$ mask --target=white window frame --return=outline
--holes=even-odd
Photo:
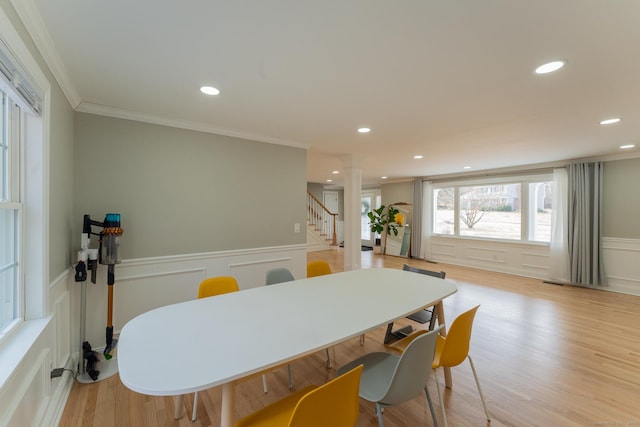
[[[6,350],[13,354],[13,350],[30,345],[20,339],[23,335],[21,331],[31,331],[30,327],[24,328],[20,325],[33,320],[48,318],[49,251],[48,226],[49,211],[48,194],[49,162],[50,84],[21,38],[4,12],[0,8],[0,42],[12,55],[23,76],[29,80],[30,88],[38,91],[40,102],[35,110],[40,115],[30,113],[31,107],[13,88],[0,79],[0,86],[13,102],[19,105],[21,110],[19,123],[12,126],[20,142],[20,152],[13,151],[19,158],[19,189],[11,189],[18,192],[20,205],[18,247],[20,268],[19,307],[19,317],[10,330],[5,329],[4,334],[0,338],[0,357]],[[0,381],[8,373],[17,362],[10,358],[0,369]]]
[[[457,238],[490,241],[516,242],[549,246],[549,242],[529,240],[530,231],[533,224],[529,224],[531,219],[530,214],[530,203],[529,184],[541,182],[554,182],[552,171],[538,174],[518,175],[499,177],[491,177],[479,179],[462,180],[432,183],[431,198],[433,201],[433,210],[431,218],[432,226],[432,236],[446,238]],[[460,210],[460,187],[487,186],[501,185],[502,184],[521,184],[521,224],[520,239],[504,239],[478,236],[461,235],[459,228],[460,220],[459,216]],[[454,230],[453,234],[444,234],[436,233],[435,223],[436,219],[437,204],[435,199],[435,195],[437,191],[444,188],[453,188],[454,192]]]
[[[16,307],[13,319],[3,327],[0,324],[0,339],[17,327],[24,319],[24,286],[22,270],[23,248],[22,242],[24,236],[23,205],[20,200],[24,190],[21,184],[24,180],[22,159],[24,159],[21,127],[22,119],[22,112],[10,96],[3,91],[0,95],[5,97],[6,105],[6,134],[8,149],[8,159],[6,172],[8,184],[6,200],[0,200],[0,208],[10,212],[15,212],[14,232],[15,236],[15,256],[17,264],[16,279],[14,285],[15,293],[12,298]]]

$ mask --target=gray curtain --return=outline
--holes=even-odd
[[[571,283],[584,286],[606,286],[607,282],[603,262],[601,245],[602,223],[601,215],[602,207],[603,166],[600,161],[593,163],[576,163],[568,165],[568,246],[570,266],[569,271],[569,278]]]
[[[422,179],[417,179],[414,181],[413,196],[413,208],[411,230],[411,258],[420,258],[422,237],[422,223],[423,201],[423,186]]]

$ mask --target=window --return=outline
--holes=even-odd
[[[503,179],[490,179],[485,182],[475,182],[471,183],[434,185],[433,194],[434,205],[433,226],[434,234],[476,238],[511,240],[550,243],[553,182],[550,175]]]
[[[19,238],[21,207],[19,196],[20,183],[19,162],[19,145],[18,134],[20,114],[19,108],[12,103],[10,99],[4,92],[0,91],[0,96],[2,100],[0,124],[0,281],[0,335],[19,319],[21,315],[19,269]]]

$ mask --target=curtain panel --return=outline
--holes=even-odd
[[[410,253],[412,258],[421,258],[422,228],[423,197],[422,190],[423,192],[422,186],[423,187],[421,179],[415,179],[413,187],[413,207],[411,237],[411,248]]]
[[[601,244],[602,236],[602,203],[603,165],[602,161],[592,163],[576,163],[568,165],[567,169],[568,179],[568,228],[567,232],[568,242],[569,270],[569,279],[571,283],[588,287],[606,286],[607,282],[604,268]]]
[[[568,236],[568,177],[567,168],[558,168],[553,171],[554,191],[553,193],[550,247],[550,271],[549,275],[551,280],[561,283],[569,283],[569,259]]]

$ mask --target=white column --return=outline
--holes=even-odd
[[[344,270],[347,271],[361,269],[361,238],[360,229],[361,207],[361,186],[362,180],[361,159],[356,156],[351,155],[343,157],[344,171]]]

